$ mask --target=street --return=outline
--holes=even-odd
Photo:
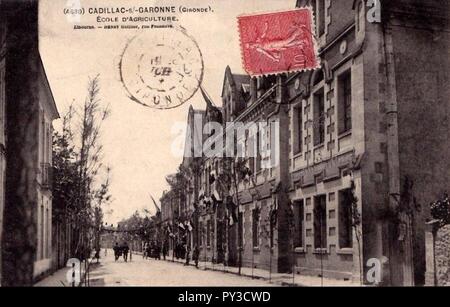
[[[170,261],[147,259],[143,259],[141,255],[134,254],[131,262],[124,262],[122,257],[116,262],[114,261],[113,250],[109,250],[106,258],[102,250],[101,265],[95,266],[90,275],[90,286],[96,287],[97,286],[274,286],[265,281],[227,273],[198,269],[193,266],[185,266],[179,263],[174,263]]]

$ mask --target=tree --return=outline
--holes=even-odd
[[[219,181],[221,184],[223,190],[228,192],[227,194],[233,197],[237,208],[232,208],[232,210],[238,210],[237,216],[238,222],[237,224],[238,228],[238,271],[241,275],[242,261],[242,255],[243,247],[239,238],[239,232],[242,227],[243,220],[242,222],[239,212],[240,205],[239,192],[239,185],[241,182],[248,181],[248,177],[251,175],[249,170],[247,166],[247,160],[243,159],[225,158],[223,163],[222,172],[219,177]],[[234,211],[232,214],[236,214]],[[242,232],[242,236],[244,235]]]
[[[63,211],[72,226],[71,256],[84,259],[90,255],[90,242],[95,241],[95,248],[99,248],[99,234],[102,228],[103,208],[112,200],[109,194],[110,178],[110,168],[103,165],[103,148],[100,142],[100,135],[102,124],[107,118],[109,114],[109,106],[103,107],[100,98],[100,80],[98,75],[88,80],[87,95],[83,105],[78,109],[74,101],[63,118],[63,124],[62,133],[55,132],[53,153],[54,185],[53,195],[56,207]],[[55,212],[61,219],[62,212]]]
[[[69,238],[68,229],[70,232],[74,224],[74,214],[76,214],[76,205],[78,196],[76,188],[79,184],[78,168],[76,162],[76,154],[73,142],[73,136],[69,125],[71,117],[73,116],[73,108],[72,105],[62,119],[62,132],[54,132],[53,137],[53,150],[52,154],[53,172],[52,195],[53,193],[52,208],[52,220],[54,227],[61,229],[61,233],[58,239],[62,243],[59,248],[61,248],[60,252],[63,256],[63,266],[69,258],[73,249]]]
[[[275,246],[277,241],[275,237],[275,233],[277,232],[277,220],[278,210],[275,199],[274,199],[272,204],[268,208],[268,212],[265,216],[264,221],[261,226],[261,233],[263,240],[264,247],[269,251],[269,282],[271,281],[272,273],[273,251],[274,246]]]
[[[350,189],[348,189],[344,195],[346,198],[346,203],[350,204],[351,219],[351,224],[352,228],[355,233],[355,236],[357,241],[359,270],[360,274],[360,282],[362,286],[364,280],[363,275],[363,270],[362,249],[361,242],[362,238],[361,227],[361,216],[360,212],[358,208],[358,199],[355,192],[355,183],[352,179]]]
[[[435,222],[435,223],[437,230],[446,226],[450,224],[450,202],[448,194],[445,193],[441,198],[430,204],[431,214],[432,217]]]

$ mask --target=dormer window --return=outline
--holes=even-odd
[[[325,30],[326,24],[325,20],[326,16],[325,0],[315,0],[313,4],[313,8],[315,16],[316,24],[316,32],[319,37],[325,34]]]

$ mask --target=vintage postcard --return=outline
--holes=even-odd
[[[271,302],[277,299],[274,287],[375,286],[450,286],[450,166],[449,81],[450,5],[447,1],[369,0],[0,0],[0,286],[84,287],[127,286],[203,287],[173,291],[174,303]],[[212,292],[208,287],[266,287],[256,291]]]

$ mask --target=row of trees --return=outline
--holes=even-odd
[[[70,257],[76,257],[80,259],[84,259],[89,256],[92,247],[98,249],[100,241],[100,232],[102,228],[102,222],[106,206],[111,202],[111,196],[109,192],[110,182],[110,168],[102,163],[103,153],[103,147],[100,142],[100,134],[102,125],[109,115],[109,106],[103,107],[100,97],[100,80],[98,75],[88,81],[86,100],[80,107],[73,102],[62,119],[62,130],[53,134],[53,217],[55,222],[70,228],[71,238],[64,238],[69,245],[68,250]]]
[[[130,244],[131,243],[127,241],[136,242],[148,242],[154,239],[159,226],[158,220],[159,221],[160,214],[158,211],[156,215],[149,216],[150,212],[148,210],[144,210],[143,214],[136,211],[128,218],[121,220],[118,224],[117,228],[117,232],[119,235],[118,241],[126,241]]]

